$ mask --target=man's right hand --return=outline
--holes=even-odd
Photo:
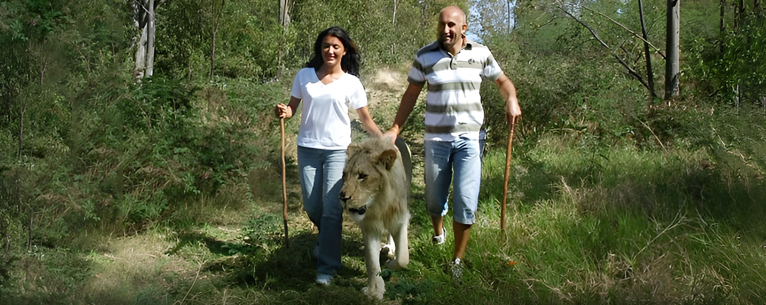
[[[398,128],[394,127],[393,127],[381,135],[385,138],[389,138],[393,144],[395,142],[398,136]]]

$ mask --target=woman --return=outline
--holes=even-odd
[[[317,274],[316,283],[329,286],[335,274],[341,267],[341,238],[342,210],[339,200],[339,192],[342,185],[342,174],[346,157],[345,151],[351,140],[350,120],[348,116],[348,108],[356,109],[364,129],[373,136],[380,136],[381,132],[374,122],[368,111],[366,94],[359,78],[359,54],[356,46],[347,33],[341,27],[330,27],[319,34],[314,45],[314,57],[297,74],[293,83],[289,105],[281,103],[276,106],[276,115],[281,118],[291,118],[302,100],[304,102],[297,142],[299,176],[302,190],[304,208],[310,219],[319,230],[318,243],[313,255],[317,258]]]

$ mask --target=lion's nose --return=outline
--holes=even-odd
[[[345,204],[347,200],[348,200],[351,198],[346,196],[345,192],[341,191],[339,195],[339,199]]]

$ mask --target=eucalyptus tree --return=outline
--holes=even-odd
[[[132,5],[135,25],[138,30],[136,41],[135,63],[134,76],[139,79],[152,76],[154,72],[154,63],[156,36],[156,9],[163,0],[133,0]]]
[[[643,2],[642,0],[638,0],[639,13],[641,28],[642,36],[644,43],[644,55],[646,64],[647,82],[649,93],[653,100],[655,96],[656,97],[654,81],[654,76],[653,72],[650,45],[647,30],[645,18]]]
[[[291,4],[290,0],[280,0],[279,11],[279,24],[282,29],[282,35],[280,35],[280,42],[278,60],[278,64],[277,79],[281,78],[283,63],[283,58],[285,51],[285,44],[286,46],[285,37],[287,32],[288,32],[291,19],[290,16],[290,8]]]
[[[668,100],[679,95],[680,60],[680,0],[667,0],[666,31],[666,52],[665,91],[664,99]]]
[[[216,47],[216,41],[219,30],[224,8],[226,1],[224,0],[212,0],[210,3],[210,9],[209,11],[212,16],[211,25],[210,50],[210,63],[209,78],[213,79],[215,67]]]

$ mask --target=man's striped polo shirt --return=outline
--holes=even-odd
[[[466,39],[466,45],[455,57],[441,47],[438,41],[424,47],[418,51],[408,76],[408,81],[413,84],[422,85],[428,83],[427,88],[425,120],[425,140],[438,141],[453,141],[461,137],[466,137],[470,139],[479,139],[479,132],[484,119],[484,112],[481,104],[480,85],[483,78],[494,81],[501,75],[502,71],[487,47]]]

